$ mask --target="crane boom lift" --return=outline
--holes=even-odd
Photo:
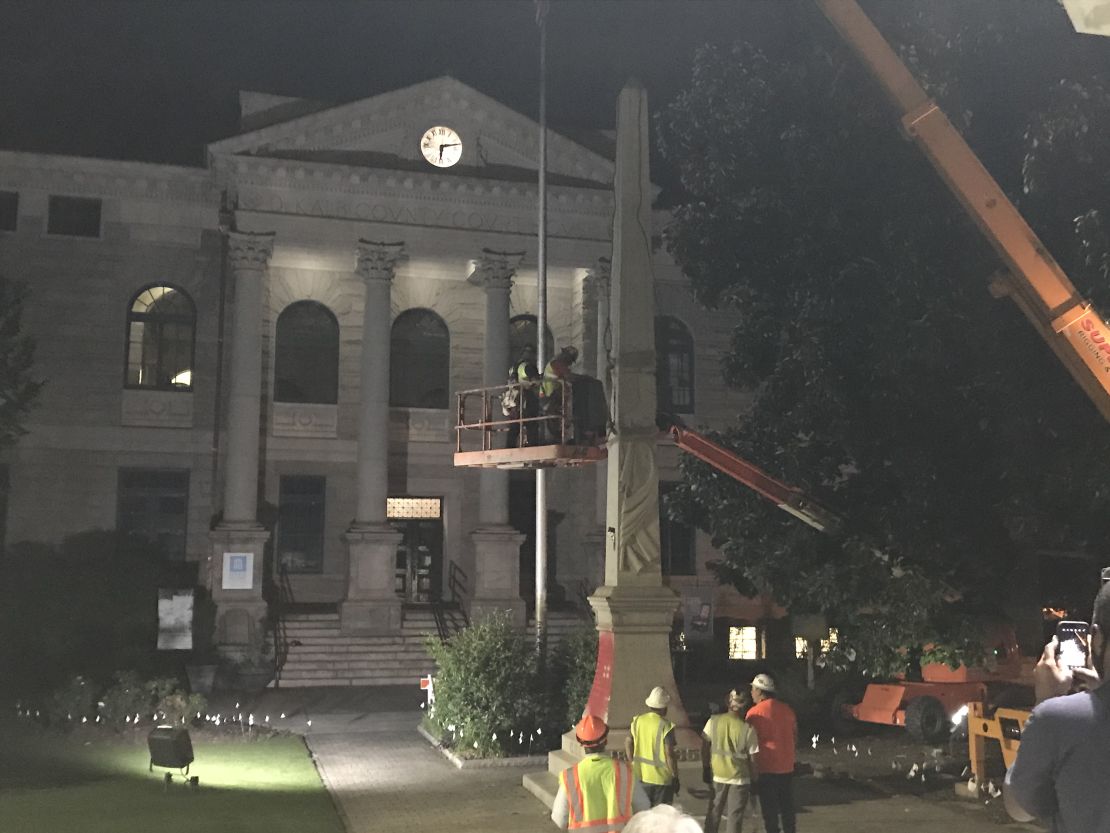
[[[1078,292],[1070,280],[940,108],[933,102],[855,0],[814,0],[823,13],[876,78],[900,112],[903,130],[913,139],[1008,268],[992,280],[991,293],[1012,298],[1103,415],[1110,421],[1110,327]]]
[[[833,532],[840,524],[839,518],[812,501],[799,489],[780,482],[754,465],[744,460],[734,452],[681,425],[673,424],[668,430],[677,447],[733,478],[772,502],[777,506],[821,532]]]

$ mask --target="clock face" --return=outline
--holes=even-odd
[[[429,163],[438,167],[450,167],[458,162],[462,153],[462,143],[460,137],[452,128],[444,126],[435,126],[428,129],[423,135],[420,141],[421,151],[424,157]]]

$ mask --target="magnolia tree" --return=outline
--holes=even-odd
[[[821,21],[808,20],[799,39],[770,53],[747,43],[697,53],[688,87],[656,116],[660,149],[681,183],[666,241],[702,304],[731,312],[735,326],[720,368],[726,383],[750,393],[751,407],[719,439],[839,514],[844,524],[835,537],[815,532],[702,463],[684,461],[684,481],[668,508],[709,531],[722,554],[718,575],[745,593],[768,592],[793,612],[822,612],[839,630],[841,653],[875,674],[897,669],[908,651],[950,661],[983,657],[982,615],[1024,616],[1028,644],[1039,640],[1038,560],[1045,550],[1083,551],[1110,533],[1110,430],[1013,304],[991,298],[987,278],[1002,266],[918,149],[898,133],[898,118],[871,77]],[[920,14],[892,30],[914,71],[929,86],[1055,251],[1083,292],[1110,309],[1107,238],[1102,204],[1110,197],[1109,104],[1098,80],[1062,84],[1039,67],[1021,66],[1019,29],[979,15],[956,30]],[[970,66],[974,59],[1018,87],[1000,99]]]

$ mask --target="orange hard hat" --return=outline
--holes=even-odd
[[[585,714],[575,726],[576,739],[584,745],[595,744],[605,739],[610,728],[601,718],[591,714]]]

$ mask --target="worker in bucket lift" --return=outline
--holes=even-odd
[[[564,347],[549,361],[544,369],[540,390],[540,404],[544,415],[555,417],[561,416],[564,390],[571,384],[574,376],[571,367],[577,361],[579,353],[576,347],[569,345]],[[545,430],[550,442],[559,443],[564,439],[564,433],[574,430],[572,425],[561,426],[561,419],[549,419],[544,422]]]
[[[655,686],[645,701],[649,710],[632,718],[629,735],[625,743],[625,751],[628,760],[632,762],[633,771],[642,783],[652,806],[672,803],[675,795],[680,789],[676,756],[675,725],[665,717],[672,697],[662,686]]]
[[[559,828],[573,830],[587,830],[591,833],[617,833],[623,829],[635,813],[650,809],[650,802],[628,763],[604,754],[610,727],[600,718],[587,713],[575,726],[575,736],[587,755],[577,764],[562,771],[559,776],[559,787],[552,806],[551,819]]]
[[[539,397],[538,392],[540,377],[536,364],[537,352],[535,345],[527,344],[522,348],[519,360],[509,369],[508,382],[512,385],[520,385],[520,388],[512,388],[507,392],[514,401],[507,403],[503,394],[503,414],[508,417],[521,417],[526,419],[539,416]],[[513,423],[510,427],[508,437],[508,448],[537,445],[539,438],[539,422],[524,423],[523,438],[521,434],[521,423]]]

